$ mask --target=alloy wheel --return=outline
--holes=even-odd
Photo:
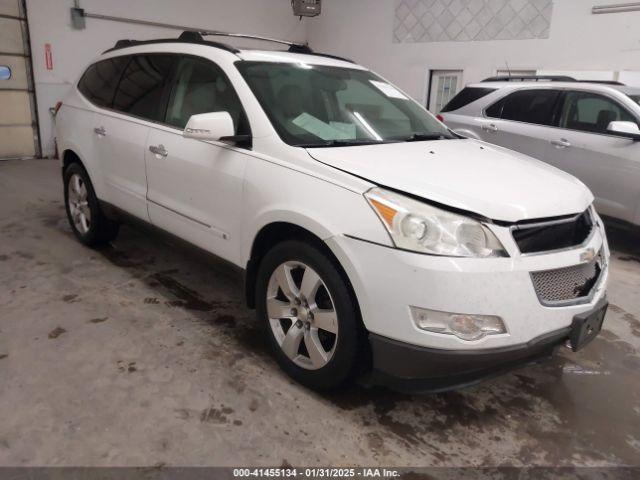
[[[91,229],[91,213],[88,201],[88,191],[85,183],[81,176],[77,174],[73,174],[70,178],[68,184],[68,203],[71,218],[75,227],[81,234],[85,235]]]
[[[316,370],[325,366],[333,358],[338,338],[338,318],[330,292],[317,272],[307,265],[298,261],[288,261],[276,267],[270,278],[267,289],[266,308],[270,326],[275,338],[283,353],[298,366],[310,370]]]

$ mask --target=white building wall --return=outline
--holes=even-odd
[[[114,22],[87,18],[85,30],[74,30],[71,26],[70,9],[73,5],[73,0],[27,0],[27,6],[33,54],[34,74],[38,105],[40,128],[44,156],[51,156],[54,151],[52,118],[49,111],[66,93],[79,76],[86,65],[101,52],[113,46],[118,39],[143,39],[175,37],[180,33],[174,30]],[[237,31],[267,36],[288,38],[300,41],[306,40],[306,20],[301,21],[292,14],[290,0],[166,0],[81,0],[80,5],[86,12],[198,27],[211,30]],[[45,46],[48,42],[51,46],[53,61],[53,70],[47,70],[45,60]]]
[[[290,0],[111,0],[80,0],[80,6],[88,12],[213,29],[244,32],[308,42],[314,50],[349,57],[371,68],[398,85],[421,102],[426,102],[428,71],[433,70],[464,70],[462,83],[475,82],[506,68],[507,63],[512,70],[530,70],[587,76],[598,73],[598,78],[615,79],[640,86],[640,42],[637,36],[640,12],[594,15],[590,13],[597,0],[554,0],[549,31],[541,31],[542,39],[451,41],[421,42],[399,42],[395,22],[395,10],[400,1],[429,4],[431,0],[324,0],[321,17],[300,21],[291,14]],[[72,30],[70,15],[73,0],[27,0],[43,152],[45,156],[53,155],[53,123],[49,111],[65,94],[87,64],[97,55],[122,38],[145,39],[177,36],[178,31],[87,18],[85,30]],[[44,46],[51,43],[54,69],[46,70]],[[494,0],[498,3],[523,0]]]
[[[400,0],[324,0],[322,16],[310,22],[308,36],[310,44],[314,49],[349,57],[367,66],[398,85],[419,101],[426,102],[428,70],[463,70],[463,83],[471,83],[495,74],[498,69],[505,70],[507,62],[511,70],[533,70],[576,75],[583,78],[593,71],[598,71],[598,77],[614,79],[617,74],[621,80],[640,85],[640,75],[621,71],[640,71],[640,43],[639,38],[640,12],[593,15],[590,10],[595,4],[621,3],[592,0],[554,0],[548,39],[415,42],[399,43],[394,31],[395,9]],[[410,0],[414,4],[421,0]],[[504,4],[505,0],[494,2]],[[439,0],[446,3],[450,0]]]

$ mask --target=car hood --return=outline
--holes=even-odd
[[[307,149],[309,155],[321,162],[363,178],[380,185],[409,193],[422,198],[481,215],[491,219],[512,222],[578,213],[586,210],[593,200],[593,196],[586,186],[574,177],[547,164],[513,151],[471,139],[431,141],[383,144],[360,146]]]

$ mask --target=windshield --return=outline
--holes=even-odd
[[[635,102],[639,104],[640,106],[640,94],[629,94],[628,96]]]
[[[368,71],[362,70],[291,63],[253,62],[243,61],[235,64],[247,82],[283,141],[293,146],[314,147],[359,145],[371,143],[430,140],[453,138],[446,128],[430,114],[391,85]]]

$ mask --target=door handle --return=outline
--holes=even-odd
[[[482,130],[488,132],[494,133],[498,132],[498,127],[494,124],[483,124],[481,127]]]
[[[559,140],[551,140],[551,144],[556,147],[556,148],[561,149],[567,148],[571,146],[571,143],[567,140],[563,138]]]
[[[101,126],[102,127],[98,127],[94,128],[94,133],[98,135],[99,136],[106,136],[106,132],[105,128]]]
[[[162,145],[154,146],[149,146],[149,151],[157,156],[162,157],[167,157],[168,153],[164,146],[161,144]]]

